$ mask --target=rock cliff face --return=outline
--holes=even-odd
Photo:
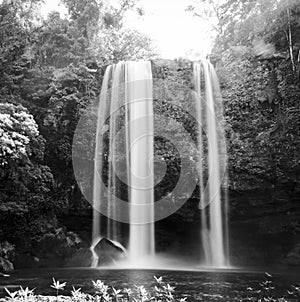
[[[276,199],[270,197],[271,192],[246,191],[242,192],[231,191],[229,195],[229,251],[231,264],[235,266],[277,266],[300,265],[300,209],[293,202],[288,199],[284,200],[280,199],[280,204],[276,203]],[[179,210],[174,214],[163,220],[156,222],[155,226],[156,240],[156,252],[164,254],[166,253],[184,260],[188,259],[193,262],[197,262],[201,261],[202,254],[200,236],[200,213],[197,207],[198,200],[191,199]],[[74,226],[74,220],[76,216],[76,224],[89,226],[90,221],[87,216],[92,217],[92,212],[88,213],[86,211],[84,215],[72,214],[63,219],[69,230],[75,228],[79,235],[82,233]],[[125,248],[128,238],[124,237],[123,242]],[[105,254],[105,263],[109,262]]]
[[[238,127],[244,124],[243,113],[237,118],[232,110],[233,105],[228,93],[224,93],[225,118],[228,122],[225,126],[228,139],[229,161],[228,169],[229,177],[229,216],[230,258],[233,265],[249,266],[268,265],[300,265],[299,245],[300,241],[300,206],[299,202],[300,188],[295,176],[286,181],[288,171],[282,170],[281,173],[287,173],[280,178],[273,177],[272,168],[269,164],[273,162],[271,157],[262,150],[252,150],[264,138],[255,134],[259,129],[246,129],[249,133],[244,136],[243,127]],[[180,108],[180,104],[190,104],[192,92],[194,85],[192,78],[192,67],[191,62],[182,60],[175,61],[165,60],[155,60],[153,64],[153,74],[155,86],[154,95],[156,113],[168,111],[169,116],[184,124],[193,137],[194,122],[187,113]],[[198,201],[197,189],[194,194],[181,209],[171,216],[156,223],[156,248],[158,252],[166,252],[183,257],[187,256],[198,261],[201,257],[200,226],[200,214],[197,207]],[[91,213],[85,209],[80,210],[62,218],[61,222],[84,238],[90,238],[91,230]],[[156,199],[167,192],[166,188],[175,180],[178,169],[172,160],[177,157],[167,153],[162,143],[157,140],[157,148],[162,150],[161,154],[168,162],[170,166],[169,173],[155,189]],[[125,231],[122,244],[126,246],[127,236]],[[230,124],[231,119],[235,120],[235,125]],[[251,145],[251,156],[247,152]],[[187,158],[191,158],[188,151]],[[91,243],[87,241],[87,246]]]
[[[299,175],[287,167],[281,166],[279,171],[273,160],[284,162],[287,154],[277,153],[271,149],[264,149],[262,142],[265,138],[258,137],[255,133],[263,133],[262,124],[251,127],[242,127],[246,124],[251,125],[246,119],[250,116],[241,104],[236,108],[226,85],[223,89],[224,112],[226,123],[224,124],[227,135],[228,163],[229,215],[230,249],[230,257],[233,265],[262,265],[266,264],[275,265],[299,264],[300,222],[300,188]],[[166,92],[160,94],[172,103],[190,102],[191,95],[188,91],[189,88],[193,89],[194,85],[191,75],[191,65],[186,61],[173,62],[162,60],[154,61],[153,73],[163,84],[161,89]],[[178,235],[184,236],[190,240],[199,241],[199,213],[196,206],[198,197],[195,193],[193,197],[174,217],[174,221],[182,225],[182,232],[178,231]],[[157,237],[168,229],[168,223],[160,222],[162,226],[157,233]],[[183,243],[180,250],[196,248],[188,243]],[[178,238],[168,231],[168,237],[173,237],[173,241],[178,242]],[[179,84],[188,88],[178,93]],[[259,117],[260,108],[252,108]],[[276,140],[273,136],[270,144],[276,144]],[[193,229],[189,237],[187,227]],[[190,221],[194,226],[185,224]],[[199,245],[195,253],[199,253]]]
[[[274,265],[286,265],[293,264],[300,265],[299,258],[300,255],[298,247],[300,242],[300,211],[299,202],[287,195],[285,191],[274,189],[270,191],[255,191],[231,192],[230,197],[230,233],[231,259],[234,264],[243,265],[261,265],[265,264]]]

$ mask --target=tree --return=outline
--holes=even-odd
[[[0,101],[9,98],[13,95],[18,94],[19,85],[23,78],[23,73],[30,63],[30,55],[27,51],[30,43],[30,32],[34,26],[33,23],[36,18],[35,11],[41,1],[12,1],[4,0],[0,6],[0,75],[1,79],[0,88]]]
[[[50,167],[54,175],[55,186],[54,190],[61,200],[70,199],[70,207],[81,198],[74,178],[71,157],[72,140],[77,123],[81,114],[85,107],[96,99],[100,92],[102,76],[104,67],[119,60],[149,59],[154,54],[150,39],[138,32],[125,30],[122,23],[125,12],[131,9],[137,9],[136,1],[124,0],[117,2],[115,6],[107,5],[102,1],[94,0],[79,1],[75,0],[67,0],[63,2],[69,10],[70,18],[61,18],[58,12],[51,12],[46,20],[33,21],[39,18],[37,14],[27,14],[20,19],[19,12],[23,6],[22,1],[17,1],[16,6],[8,6],[8,1],[0,5],[4,8],[5,19],[0,27],[5,33],[5,42],[0,49],[0,59],[4,63],[0,68],[0,75],[2,79],[0,85],[2,102],[9,101],[14,104],[22,104],[32,113],[38,125],[42,136],[46,138],[45,143],[45,164]],[[15,21],[11,27],[5,29],[6,19]],[[33,5],[38,6],[39,1],[27,2]]]
[[[23,157],[27,157],[32,155],[32,151],[34,151],[30,149],[30,142],[36,142],[36,139],[40,139],[36,124],[32,116],[27,113],[25,109],[21,106],[15,106],[11,104],[0,104],[1,113],[0,114],[0,129],[1,135],[0,142],[1,140],[0,155],[0,165],[3,166],[7,165],[11,160],[17,160]]]
[[[216,39],[212,57],[218,67],[223,91],[228,128],[230,172],[233,188],[269,188],[285,186],[289,192],[293,192],[294,188],[299,184],[299,168],[298,162],[300,129],[298,123],[300,112],[297,100],[300,90],[298,79],[299,63],[297,59],[299,40],[299,12],[300,6],[297,1],[244,1],[239,5],[234,1],[227,1],[224,5],[229,7],[228,14],[224,16],[224,30]]]
[[[104,30],[97,36],[97,38],[94,43],[94,49],[96,57],[104,59],[107,64],[115,63],[120,61],[133,60],[149,60],[153,59],[157,57],[157,53],[153,43],[150,38],[136,30],[125,28],[119,29],[111,27]]]
[[[278,46],[276,51],[287,51],[293,72],[296,73],[297,66],[296,61],[299,53],[297,21],[299,17],[299,8],[298,1],[294,0],[290,0],[286,1],[282,0],[260,0],[256,1],[246,0],[241,1],[227,0],[222,1],[216,0],[200,0],[191,5],[187,9],[193,12],[195,16],[203,18],[209,22],[217,35],[214,52],[218,52],[220,54],[231,46],[239,46],[252,47],[254,42],[261,41],[274,44],[277,46],[281,43],[280,50]]]
[[[197,0],[191,2],[193,3],[187,6],[186,10],[192,12],[195,17],[199,17],[207,22],[211,25],[212,30],[216,32],[216,34],[220,34],[223,32],[223,28],[224,24],[223,19],[227,12],[229,8],[228,7],[223,5],[224,1],[218,0]]]
[[[0,106],[0,175],[0,196],[1,228],[0,237],[10,240],[14,242],[24,239],[42,232],[34,229],[36,224],[40,223],[42,218],[51,217],[58,208],[51,199],[51,191],[53,188],[53,177],[49,167],[43,165],[44,147],[44,139],[40,136],[37,125],[32,115],[21,105],[17,106],[7,103],[2,103]],[[44,224],[48,221],[45,219]]]

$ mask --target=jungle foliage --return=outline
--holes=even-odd
[[[43,0],[3,0],[0,5],[0,199],[0,239],[8,239],[13,242],[23,238],[25,233],[37,236],[48,228],[47,221],[51,222],[55,215],[69,209],[89,206],[82,197],[74,177],[71,155],[73,135],[79,119],[85,108],[95,100],[99,94],[105,65],[122,60],[151,59],[156,57],[156,51],[148,37],[136,31],[125,28],[123,21],[125,11],[132,10],[139,14],[143,13],[134,0],[121,0],[113,7],[100,0],[63,0],[69,12],[68,18],[62,18],[58,12],[53,12],[44,20],[39,12]],[[211,59],[217,68],[223,92],[228,139],[230,186],[231,190],[269,189],[281,187],[294,198],[299,191],[300,159],[300,108],[299,104],[300,90],[300,3],[296,0],[245,0],[239,1],[195,0],[195,5],[188,8],[196,15],[209,20],[217,35]]]
[[[299,191],[300,172],[299,157],[300,123],[299,125],[300,109],[299,103],[300,89],[299,81],[300,69],[300,2],[293,0],[245,0],[241,1],[229,0],[224,1],[212,0],[194,1],[188,9],[196,16],[203,18],[209,21],[215,33],[216,37],[211,59],[217,67],[223,93],[228,136],[229,158],[230,187],[235,190],[264,189],[282,187],[293,196]]]
[[[101,0],[63,0],[64,4],[68,10],[69,15],[62,18],[58,12],[51,12],[46,19],[42,18],[40,8],[44,1],[40,0],[19,0],[15,1],[3,0],[0,5],[0,142],[0,237],[14,242],[25,239],[24,234],[38,237],[51,226],[56,215],[72,207],[80,206],[84,201],[75,182],[71,159],[73,135],[78,121],[83,111],[99,94],[104,67],[111,63],[121,60],[151,58],[155,56],[155,50],[149,38],[135,30],[127,30],[123,24],[124,15],[129,9],[141,15],[143,13],[134,0],[119,0],[114,7]]]

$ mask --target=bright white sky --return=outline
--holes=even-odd
[[[172,59],[178,57],[187,57],[191,59],[196,59],[194,54],[199,54],[204,56],[210,52],[212,39],[209,25],[199,18],[193,17],[191,13],[185,11],[191,0],[140,0],[140,4],[144,8],[145,14],[143,17],[138,17],[136,13],[131,13],[127,15],[125,25],[128,27],[135,28],[149,36],[153,39],[161,53],[161,58]],[[62,16],[67,13],[63,5],[59,5],[60,0],[47,0],[42,12],[45,16],[52,10],[57,10],[61,12]]]

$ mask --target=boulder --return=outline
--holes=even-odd
[[[98,266],[102,266],[114,264],[118,261],[123,259],[126,258],[126,252],[124,248],[118,243],[110,240],[106,238],[101,238],[98,242],[94,247],[94,251],[97,255],[99,257],[98,262]]]

